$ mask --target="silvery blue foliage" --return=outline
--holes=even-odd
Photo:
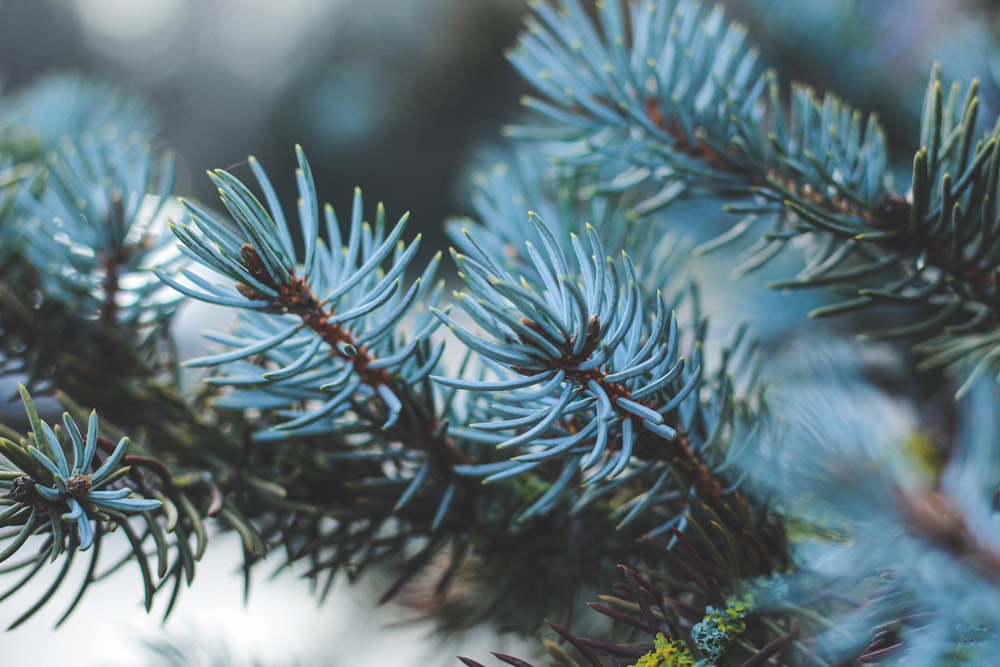
[[[174,178],[173,157],[150,149],[148,133],[155,124],[147,104],[115,86],[68,75],[53,75],[12,96],[0,115],[0,144],[3,148],[5,166],[0,203],[4,239],[3,256],[23,255],[38,276],[37,297],[57,301],[82,318],[104,320],[138,341],[152,340],[151,324],[167,322],[177,307],[177,295],[163,286],[150,272],[151,265],[176,263],[178,256],[172,247],[163,214],[169,204]]]
[[[787,106],[774,73],[761,68],[742,28],[725,20],[722,10],[676,0],[627,3],[598,2],[594,17],[573,0],[554,6],[539,2],[511,59],[539,94],[525,103],[550,123],[521,134],[562,142],[564,159],[586,164],[626,164],[619,177],[636,188],[645,181],[660,190],[635,206],[635,210],[695,192],[710,192],[730,201],[729,209],[743,218],[703,250],[716,248],[753,231],[757,238],[740,270],[747,271],[765,264],[797,239],[807,247],[804,267],[792,278],[775,281],[772,286],[790,289],[847,285],[848,296],[812,311],[814,316],[832,316],[874,307],[895,308],[906,319],[869,332],[879,338],[919,338],[926,366],[951,365],[970,371],[969,380],[996,367],[998,336],[989,324],[996,310],[995,283],[1000,255],[997,237],[998,128],[979,136],[979,83],[944,83],[936,67],[927,86],[909,189],[900,193],[893,183],[885,135],[874,115],[864,115],[830,94],[820,99],[809,87],[793,86]]]
[[[92,522],[119,520],[130,514],[150,511],[161,507],[161,501],[137,496],[128,484],[118,484],[111,488],[129,469],[121,464],[129,444],[128,438],[123,438],[97,467],[94,462],[98,447],[98,419],[95,411],[90,414],[85,437],[68,412],[63,415],[63,427],[72,447],[72,460],[67,458],[63,443],[49,424],[39,418],[30,397],[22,385],[21,392],[34,430],[28,440],[20,444],[0,438],[0,487],[8,490],[1,503],[10,507],[0,514],[0,526],[20,526],[0,554],[0,563],[15,554],[34,533],[45,532],[44,524],[49,522],[53,542],[51,549],[53,559],[68,548],[88,549],[95,543]],[[71,538],[63,527],[63,523],[74,525],[77,533]]]
[[[19,196],[16,211],[21,221],[14,229],[14,242],[20,244],[39,273],[43,294],[67,304],[86,318],[103,318],[132,329],[163,323],[177,309],[178,296],[163,286],[150,271],[154,264],[171,265],[179,260],[166,228],[164,209],[169,203],[173,180],[172,156],[155,157],[142,138],[134,137],[64,139],[56,152],[51,153],[37,196]]]
[[[19,390],[31,429],[25,438],[4,427],[3,431],[14,438],[0,437],[0,506],[0,561],[13,580],[0,597],[2,601],[26,589],[38,598],[11,623],[8,630],[22,624],[53,600],[58,589],[66,585],[78,588],[56,625],[63,623],[77,607],[92,583],[100,579],[98,567],[109,573],[129,562],[137,566],[145,589],[145,606],[148,611],[157,588],[174,580],[166,613],[172,608],[182,583],[191,581],[195,561],[200,557],[207,538],[196,509],[162,463],[128,451],[130,440],[122,436],[117,443],[102,437],[96,412],[90,411],[85,434],[71,415],[64,412],[61,426],[52,427],[40,417],[37,405],[22,384]],[[111,559],[105,546],[111,534],[117,535],[128,548],[114,551]],[[85,575],[81,578],[66,577],[79,559],[87,560]],[[159,487],[133,465],[155,472],[163,486]],[[197,534],[197,547],[193,550],[187,541],[192,532]]]
[[[233,175],[221,170],[211,174],[236,228],[193,203],[185,202],[191,221],[173,226],[184,254],[231,281],[225,284],[214,283],[181,266],[182,282],[163,269],[156,272],[162,280],[188,296],[242,310],[234,333],[210,333],[209,338],[232,349],[188,362],[191,366],[220,366],[221,372],[210,382],[235,388],[215,403],[220,407],[277,410],[281,419],[274,432],[257,434],[260,440],[330,432],[349,427],[358,417],[341,418],[349,411],[365,415],[360,419],[389,430],[402,417],[410,387],[419,385],[436,365],[444,348],[429,339],[439,322],[426,311],[414,313],[417,304],[436,303],[440,289],[431,290],[440,252],[409,287],[403,287],[404,273],[418,249],[419,238],[407,247],[401,240],[408,216],[389,229],[380,206],[373,226],[363,221],[363,200],[356,190],[346,245],[342,242],[338,219],[328,204],[323,211],[323,241],[313,178],[303,152],[298,148],[298,231],[305,242],[301,253],[296,249],[290,229],[266,174],[252,157],[250,165],[266,199],[268,209]],[[405,317],[412,335],[400,336],[398,330]]]
[[[62,143],[68,139],[85,139],[98,143],[110,136],[131,139],[151,136],[157,127],[155,115],[147,102],[117,85],[104,81],[66,73],[53,73],[40,78],[27,88],[5,96],[6,103],[0,114],[0,136],[12,143],[16,150],[43,156],[52,151],[59,151]]]
[[[15,98],[0,113],[0,217],[5,241],[0,263],[17,268],[16,280],[0,275],[4,367],[65,384],[66,406],[88,399],[146,434],[129,455],[125,438],[101,439],[93,412],[84,435],[69,415],[58,428],[44,423],[26,396],[31,435],[0,438],[0,562],[39,543],[16,590],[52,557],[66,556],[52,586],[18,623],[51,598],[78,552],[92,559],[80,592],[95,579],[101,542],[113,527],[126,535],[150,600],[169,578],[175,581],[170,606],[205,546],[205,518],[216,517],[242,536],[246,565],[278,549],[314,581],[386,562],[395,578],[384,600],[404,590],[419,573],[436,572],[433,595],[409,592],[427,615],[483,619],[507,604],[519,629],[546,613],[550,585],[565,574],[564,599],[597,582],[614,557],[626,579],[594,608],[648,636],[653,645],[584,639],[553,623],[568,645],[549,647],[561,664],[573,665],[570,646],[592,665],[680,661],[742,665],[896,659],[902,664],[988,663],[995,655],[1000,571],[996,385],[978,379],[995,371],[998,343],[1000,129],[977,138],[978,84],[946,86],[932,73],[908,191],[894,190],[883,132],[874,118],[799,86],[786,96],[746,38],[721,12],[686,0],[567,2],[537,2],[512,60],[539,95],[525,101],[547,124],[510,133],[538,140],[477,182],[476,218],[451,227],[461,287],[449,312],[434,279],[441,255],[414,271],[419,242],[404,243],[407,216],[392,224],[380,206],[369,224],[357,190],[346,225],[320,203],[306,155],[298,148],[298,208],[288,218],[264,169],[251,157],[252,186],[225,170],[210,173],[226,211],[188,202],[168,244],[157,227],[171,201],[172,165],[147,149],[149,121],[141,108],[96,85],[54,81]],[[942,403],[939,377],[876,387],[860,342],[829,346],[810,328],[807,360],[787,365],[790,302],[762,301],[734,283],[705,310],[746,309],[773,326],[762,401],[749,328],[734,326],[727,343],[715,345],[696,286],[680,290],[691,245],[666,232],[669,225],[716,226],[694,207],[724,201],[738,218],[706,251],[764,228],[737,272],[743,277],[789,247],[795,265],[774,287],[847,287],[847,299],[812,311],[820,316],[903,304],[914,319],[873,333],[888,339],[916,338],[926,369],[971,365],[961,409]],[[206,335],[219,348],[187,364],[214,369],[205,402],[180,397],[170,382],[172,355],[136,333],[169,320],[180,298],[162,287],[238,312],[233,329]],[[41,306],[62,305],[82,343],[49,332]],[[444,339],[462,362],[446,371]]]
[[[520,150],[473,176],[475,217],[448,221],[447,232],[460,252],[481,263],[496,263],[514,273],[539,278],[536,267],[524,251],[525,243],[530,242],[536,247],[544,247],[536,219],[541,220],[561,247],[570,249],[572,235],[583,233],[584,226],[589,225],[608,255],[628,248],[640,283],[640,292],[654,311],[652,296],[661,290],[669,302],[679,301],[689,279],[687,263],[693,244],[679,234],[664,231],[666,224],[654,215],[657,209],[676,201],[684,189],[682,184],[672,189],[670,198],[659,197],[655,206],[635,205],[638,198],[630,188],[636,184],[626,178],[603,178],[596,167],[553,161],[550,156],[551,144],[520,146]],[[534,215],[525,215],[530,208]]]
[[[627,207],[620,197],[600,196],[600,179],[596,169],[553,162],[546,152],[523,147],[515,153],[498,158],[487,168],[476,173],[472,178],[474,186],[471,196],[475,217],[449,221],[447,228],[450,238],[462,252],[478,259],[483,259],[477,246],[488,249],[492,260],[519,271],[531,271],[531,263],[525,260],[522,248],[525,241],[531,241],[537,245],[542,242],[535,226],[526,212],[532,208],[562,245],[569,243],[570,234],[579,232],[582,221],[591,224],[607,249],[621,249],[626,246],[629,233],[634,227],[634,221],[627,219]],[[472,244],[466,236],[471,232],[478,243]]]
[[[648,336],[642,336],[646,318],[631,260],[623,254],[623,273],[606,257],[593,229],[588,229],[589,248],[573,236],[579,266],[572,272],[555,239],[537,218],[532,218],[537,232],[542,237],[544,252],[527,246],[541,284],[535,288],[492,263],[484,265],[460,255],[455,258],[472,293],[469,298],[460,298],[461,307],[488,332],[493,340],[474,336],[445,315],[440,316],[466,345],[502,368],[510,368],[517,376],[496,382],[437,379],[458,388],[502,392],[513,413],[515,405],[531,405],[532,399],[542,401],[538,408],[508,422],[481,425],[490,430],[518,429],[518,436],[482,436],[502,448],[545,442],[549,455],[570,451],[589,440],[592,429],[597,435],[593,450],[580,462],[584,470],[601,460],[610,435],[609,426],[620,422],[625,431],[614,448],[620,453],[596,473],[597,480],[621,472],[627,464],[638,426],[668,440],[676,439],[676,430],[665,423],[663,413],[675,409],[699,382],[700,364],[685,377],[676,320],[668,314],[661,296],[657,301],[656,319]],[[573,399],[584,400],[595,414],[578,431],[548,443],[542,436],[559,417],[581,407]],[[679,397],[657,412],[638,401],[673,383]],[[523,455],[517,459],[537,465],[535,456]],[[574,273],[582,276],[582,281],[573,280]]]
[[[840,195],[872,204],[885,188],[886,153],[881,131],[872,117],[867,121],[831,96],[819,101],[808,88],[794,90],[790,120],[782,110],[774,73],[759,66],[757,50],[745,40],[746,30],[727,21],[720,6],[711,8],[676,0],[637,3],[598,2],[595,23],[579,2],[562,2],[557,9],[539,1],[511,61],[543,97],[526,99],[526,105],[555,123],[531,132],[533,136],[577,142],[580,161],[595,162],[609,157],[634,166],[633,184],[649,177],[661,182],[688,181],[717,190],[744,189],[751,175],[780,162],[790,175],[814,183],[827,181]]]
[[[1000,608],[995,591],[997,565],[1000,561],[1000,539],[995,498],[998,468],[995,444],[1000,428],[995,414],[996,388],[990,381],[978,382],[963,406],[964,427],[942,471],[932,445],[917,431],[919,422],[911,407],[868,382],[861,370],[829,348],[818,347],[785,381],[772,385],[771,406],[778,416],[765,440],[774,449],[764,449],[756,461],[743,463],[766,490],[790,527],[790,538],[797,569],[786,577],[787,593],[775,596],[772,590],[760,596],[772,610],[788,603],[815,607],[821,613],[830,614],[830,599],[823,591],[838,591],[842,608],[831,615],[836,624],[815,636],[817,654],[828,660],[861,655],[875,660],[898,659],[905,665],[988,664],[998,649],[996,637],[975,629],[995,627],[1000,620]],[[844,599],[854,600],[844,609]]]
[[[644,488],[622,520],[625,525],[646,508],[675,494],[674,484],[694,485],[702,472],[717,485],[708,468],[725,465],[727,449],[723,431],[733,426],[728,381],[722,371],[717,404],[703,405],[699,392],[704,376],[699,338],[682,340],[676,317],[661,294],[643,295],[630,257],[623,253],[617,262],[606,255],[596,230],[588,225],[584,239],[570,234],[573,255],[566,254],[548,227],[535,215],[530,217],[540,248],[527,241],[524,252],[531,266],[522,274],[513,273],[491,259],[470,233],[469,238],[480,260],[456,253],[455,258],[469,292],[455,294],[459,305],[482,331],[476,334],[442,312],[436,313],[482,362],[491,376],[480,379],[434,377],[439,384],[484,395],[473,414],[482,421],[451,430],[458,438],[512,452],[493,462],[465,464],[456,468],[462,474],[483,476],[488,483],[524,473],[556,460],[562,463],[562,474],[525,516],[550,509],[555,501],[581,482],[586,490],[577,501],[577,507],[628,482],[644,479]],[[681,514],[668,518],[659,530],[664,531],[684,520]],[[722,488],[703,486],[697,491],[719,498]]]

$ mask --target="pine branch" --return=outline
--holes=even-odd
[[[588,227],[589,253],[578,237],[571,238],[578,266],[571,267],[549,230],[535,217],[534,226],[543,243],[544,255],[527,246],[535,274],[517,278],[481,254],[486,264],[458,254],[455,259],[472,294],[455,296],[466,313],[489,334],[489,338],[475,335],[444,314],[439,314],[463,343],[483,357],[501,374],[499,380],[435,379],[439,382],[462,390],[489,392],[489,409],[512,418],[474,425],[479,431],[454,431],[466,438],[505,449],[517,447],[523,451],[507,461],[459,467],[459,471],[495,481],[532,470],[543,463],[558,459],[565,463],[559,482],[543,500],[551,504],[588,469],[595,470],[581,479],[594,492],[626,470],[640,468],[631,458],[668,463],[664,466],[645,466],[642,473],[659,493],[666,493],[673,470],[707,502],[720,503],[725,486],[701,457],[706,444],[682,424],[680,417],[698,410],[697,388],[702,380],[699,343],[695,342],[691,364],[679,355],[680,333],[661,296],[654,299],[656,314],[649,330],[633,264],[623,255],[624,277],[605,256],[595,231]],[[491,432],[514,430],[514,436]],[[544,504],[532,511],[547,511]]]
[[[268,210],[235,178],[221,171],[213,175],[235,224],[235,231],[199,207],[187,203],[193,223],[175,226],[184,253],[227,277],[229,285],[214,284],[181,266],[183,282],[162,271],[159,277],[188,295],[240,309],[236,333],[209,336],[232,349],[188,362],[224,369],[209,382],[233,388],[215,401],[217,407],[262,410],[260,422],[273,428],[255,432],[254,441],[282,445],[254,467],[266,466],[289,492],[289,502],[313,505],[314,511],[262,515],[264,538],[284,545],[289,563],[309,560],[311,577],[390,559],[415,538],[426,541],[423,549],[402,562],[386,597],[394,597],[452,545],[445,572],[472,568],[506,577],[527,566],[520,558],[504,563],[497,546],[505,541],[537,562],[565,552],[568,527],[553,528],[567,508],[596,528],[610,520],[601,497],[629,492],[633,499],[617,509],[620,529],[664,531],[683,522],[684,496],[672,488],[676,482],[723,508],[733,493],[712,470],[743,449],[730,443],[742,443],[724,365],[708,383],[699,364],[700,346],[691,342],[695,361],[689,367],[677,356],[682,336],[661,297],[654,300],[657,316],[651,326],[628,258],[623,279],[607,264],[594,231],[588,232],[593,256],[585,262],[580,286],[552,273],[567,264],[544,225],[534,222],[549,259],[533,255],[536,274],[552,293],[574,294],[565,308],[590,307],[574,315],[583,325],[581,337],[556,343],[545,332],[561,316],[536,308],[547,298],[512,284],[502,293],[532,311],[534,325],[493,305],[491,315],[469,311],[482,324],[495,327],[494,316],[523,335],[522,343],[542,346],[556,366],[535,367],[542,357],[520,357],[510,369],[529,380],[514,380],[516,386],[538,384],[544,373],[560,407],[531,424],[518,417],[514,440],[547,443],[541,431],[550,426],[578,435],[555,448],[576,460],[556,467],[556,457],[532,460],[526,486],[480,485],[474,480],[498,466],[527,473],[521,461],[501,462],[481,450],[482,436],[464,427],[443,427],[467,416],[453,391],[442,400],[428,380],[441,354],[441,344],[424,344],[438,322],[417,317],[415,339],[397,338],[392,329],[423,293],[437,259],[401,300],[396,285],[415,248],[396,245],[390,270],[379,267],[401,235],[405,221],[387,231],[380,208],[373,229],[362,223],[362,201],[357,194],[345,248],[331,208],[326,208],[326,234],[333,250],[317,239],[318,210],[308,165],[300,150],[299,221],[306,248],[299,254],[266,176],[253,160],[251,165],[268,202]],[[580,554],[628,556],[629,531],[610,541],[597,530],[571,538]],[[451,388],[497,390],[498,383],[437,377],[438,383]],[[459,336],[494,369],[477,337]],[[471,552],[465,546],[471,528],[487,540]],[[665,415],[688,422],[683,434],[666,424]],[[577,473],[587,466],[597,468],[588,488]],[[667,436],[662,444],[634,428],[633,421],[653,435]],[[589,465],[572,448],[591,447]],[[712,385],[715,396],[706,400],[695,390]],[[500,514],[483,512],[501,502],[507,506]],[[544,404],[550,388],[534,392]],[[583,402],[569,399],[584,386]],[[445,313],[431,309],[443,321],[451,321]],[[578,260],[587,256],[575,241]],[[601,396],[585,397],[595,386]],[[442,588],[455,575],[443,575]]]
[[[22,384],[20,391],[32,430],[18,442],[0,437],[0,487],[7,490],[0,503],[8,508],[0,514],[0,528],[5,546],[0,553],[0,563],[20,554],[28,554],[14,569],[28,568],[25,576],[2,596],[4,600],[41,572],[46,561],[64,560],[61,568],[42,597],[10,625],[13,629],[43,607],[62,584],[76,553],[92,550],[88,573],[59,623],[66,619],[91,583],[97,579],[96,570],[100,562],[100,547],[109,532],[119,528],[131,544],[128,560],[136,560],[146,584],[145,605],[149,609],[155,589],[145,545],[153,540],[158,557],[157,576],[161,579],[168,575],[170,539],[166,533],[173,533],[173,544],[181,554],[187,552],[187,517],[181,526],[175,509],[168,511],[170,500],[138,475],[130,477],[130,464],[143,464],[146,460],[128,455],[129,439],[122,437],[117,444],[100,437],[96,412],[90,414],[85,437],[67,412],[63,417],[63,429],[54,429],[41,419],[30,396]],[[193,559],[186,564],[175,564],[179,576],[181,567],[187,568],[188,582],[193,574]],[[141,517],[144,527],[141,533],[135,531],[134,520]],[[64,450],[68,439],[73,459],[68,459]],[[194,516],[195,525],[200,524],[200,517]],[[28,549],[29,543],[39,549]]]
[[[298,148],[298,215],[287,219],[269,178],[251,157],[252,187],[225,170],[212,172],[225,212],[184,201],[185,218],[172,226],[179,254],[155,228],[171,203],[172,163],[146,147],[151,121],[142,108],[97,85],[57,80],[12,100],[0,114],[0,324],[3,373],[26,374],[35,391],[52,388],[68,410],[61,427],[47,425],[24,390],[30,433],[0,426],[0,570],[18,577],[1,602],[43,574],[49,586],[13,625],[28,620],[66,585],[74,558],[90,559],[63,621],[104,574],[133,562],[142,576],[146,606],[169,587],[168,614],[206,548],[209,518],[241,535],[245,573],[267,554],[304,573],[323,599],[340,572],[352,580],[377,567],[390,576],[379,602],[396,600],[452,631],[483,623],[533,634],[546,617],[560,641],[544,640],[553,659],[565,665],[816,664],[919,657],[938,664],[992,659],[1000,553],[993,533],[997,471],[996,386],[978,380],[1000,357],[996,196],[1000,173],[1000,127],[977,139],[978,85],[944,87],[936,70],[930,79],[910,187],[896,189],[878,120],[800,86],[786,94],[723,12],[684,0],[596,3],[593,12],[571,0],[537,4],[514,61],[541,95],[526,102],[553,124],[516,132],[549,141],[555,165],[518,153],[512,170],[494,170],[479,183],[476,221],[452,230],[463,288],[453,315],[434,280],[441,254],[409,276],[420,240],[404,243],[407,215],[391,225],[380,205],[369,224],[357,191],[345,235],[331,207],[321,207],[305,154]],[[662,234],[652,215],[694,196],[725,203],[743,219],[706,250],[749,235],[759,238],[740,269],[747,273],[791,246],[805,251],[806,268],[776,287],[848,289],[852,297],[814,312],[823,315],[904,306],[914,319],[869,336],[917,340],[926,366],[974,365],[962,389],[974,405],[934,462],[915,444],[853,417],[885,406],[862,386],[826,384],[817,395],[782,396],[780,369],[768,369],[775,412],[761,401],[750,333],[735,326],[729,345],[711,346],[696,287],[680,290],[688,245]],[[207,334],[218,349],[187,364],[215,369],[202,394],[180,396],[167,326],[181,299],[161,286],[239,312],[233,330]],[[573,621],[576,600],[596,590],[607,592],[589,605],[614,627],[592,638]],[[466,356],[458,370],[445,370],[442,322]],[[129,546],[123,557],[107,561],[112,529]],[[843,378],[851,369],[838,361],[826,377]],[[517,657],[495,654],[503,664],[528,665]]]
[[[924,108],[919,149],[914,159],[912,184],[905,194],[892,189],[884,138],[875,117],[866,118],[830,95],[820,100],[807,88],[793,87],[787,116],[773,72],[761,71],[740,27],[727,24],[719,10],[704,10],[692,2],[661,0],[649,3],[599,3],[595,22],[573,1],[556,10],[539,2],[513,61],[543,97],[526,99],[526,104],[556,123],[542,131],[512,133],[569,142],[579,147],[569,160],[625,163],[631,167],[614,178],[659,184],[660,192],[672,193],[678,185],[741,201],[730,208],[746,216],[736,229],[740,235],[764,223],[768,226],[743,268],[750,270],[769,260],[790,239],[803,236],[836,238],[831,244],[812,240],[808,266],[797,277],[776,284],[781,287],[844,286],[859,296],[815,311],[814,315],[833,315],[868,307],[919,306],[921,315],[905,326],[869,333],[878,337],[907,338],[923,343],[927,365],[979,363],[972,376],[994,366],[997,314],[996,186],[1000,163],[996,157],[997,129],[976,143],[977,85],[974,81],[963,95],[958,83],[945,95],[937,70],[932,75]]]

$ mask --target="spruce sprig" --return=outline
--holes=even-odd
[[[555,8],[538,2],[512,61],[539,93],[524,102],[551,122],[536,131],[512,130],[512,134],[570,143],[568,161],[627,165],[607,177],[652,184],[659,195],[679,187],[734,200],[728,208],[742,219],[707,249],[762,228],[741,270],[751,270],[770,260],[794,238],[809,236],[806,267],[794,278],[774,283],[784,289],[820,286],[845,287],[856,295],[814,311],[816,317],[873,307],[918,307],[907,324],[870,332],[868,336],[916,340],[927,355],[925,365],[976,365],[971,377],[994,367],[997,356],[995,286],[1000,246],[997,236],[998,127],[978,139],[976,81],[965,88],[956,82],[946,91],[937,69],[931,74],[909,189],[901,192],[893,187],[884,136],[876,118],[857,112],[831,94],[819,99],[809,88],[793,85],[787,109],[774,73],[761,68],[742,28],[726,21],[720,9],[677,0],[657,0],[639,3],[597,3],[595,20],[574,0]]]
[[[643,296],[629,256],[622,254],[621,267],[606,256],[595,229],[587,227],[585,241],[572,235],[572,262],[540,218],[531,218],[542,247],[525,246],[534,270],[527,276],[518,277],[480,253],[483,263],[460,254],[454,255],[470,293],[455,294],[460,306],[485,333],[476,335],[445,314],[438,313],[459,339],[497,374],[498,379],[435,378],[439,383],[462,390],[485,393],[492,419],[451,431],[460,438],[516,452],[499,461],[458,466],[460,473],[483,476],[487,482],[500,480],[557,460],[563,462],[560,478],[527,514],[547,511],[557,498],[580,483],[589,488],[587,500],[602,492],[602,485],[620,486],[627,479],[644,493],[623,523],[670,495],[676,477],[707,503],[721,503],[727,485],[712,469],[726,461],[725,442],[714,438],[732,426],[732,410],[725,410],[703,421],[698,389],[704,383],[700,340],[687,342],[688,356],[681,355],[681,331],[662,295]]]
[[[63,428],[53,428],[41,418],[31,396],[22,384],[20,391],[31,429],[27,436],[15,440],[0,437],[0,489],[6,491],[0,500],[5,509],[0,515],[0,561],[9,570],[22,570],[24,575],[0,597],[5,600],[42,572],[44,564],[62,559],[62,564],[43,594],[10,625],[16,627],[39,611],[61,587],[78,551],[91,554],[86,577],[80,582],[77,593],[58,623],[64,622],[96,578],[99,565],[108,566],[100,548],[113,530],[124,534],[130,547],[127,558],[111,565],[112,569],[134,560],[144,579],[146,609],[150,608],[158,581],[163,581],[171,568],[168,553],[172,546],[181,552],[188,551],[186,528],[178,528],[178,518],[170,500],[157,487],[132,470],[132,465],[149,463],[162,468],[150,460],[128,454],[129,438],[123,437],[116,443],[101,437],[97,415],[91,411],[84,434],[69,413],[63,413]],[[188,566],[188,583],[193,572],[193,556]],[[157,565],[147,550],[152,543]],[[10,561],[16,556],[22,556],[19,562]]]
[[[364,222],[361,192],[356,190],[348,237],[342,241],[338,220],[331,206],[323,208],[323,240],[320,229],[320,213],[311,172],[303,151],[298,147],[298,220],[287,221],[264,169],[251,157],[250,164],[268,208],[238,178],[221,170],[210,174],[232,219],[225,222],[194,203],[185,202],[191,220],[173,226],[183,253],[229,281],[219,285],[182,266],[173,274],[157,270],[160,279],[190,296],[240,311],[233,333],[209,333],[208,338],[231,349],[186,362],[190,365],[218,367],[209,384],[230,388],[213,402],[217,408],[264,413],[250,443],[280,444],[277,457],[261,456],[261,462],[282,480],[290,498],[265,511],[264,534],[285,546],[289,562],[312,560],[311,576],[332,575],[357,558],[369,563],[390,556],[416,535],[431,535],[429,544],[409,563],[423,564],[455,535],[441,529],[464,497],[465,484],[451,469],[466,456],[446,434],[446,410],[439,410],[429,375],[439,362],[444,344],[430,338],[439,323],[425,307],[437,303],[441,289],[432,280],[441,255],[437,255],[407,289],[402,286],[406,271],[416,252],[420,237],[407,247],[401,240],[408,216],[389,228],[380,206],[373,224]],[[362,479],[370,500],[359,505],[357,496],[346,492]],[[400,586],[421,566],[403,567]],[[293,243],[293,233],[304,240],[301,250]],[[411,335],[401,335],[404,320]],[[335,526],[324,519],[337,518]]]
[[[261,532],[266,540],[283,545],[289,564],[306,561],[312,578],[332,575],[352,562],[369,564],[393,558],[410,540],[423,540],[423,548],[397,565],[398,578],[384,597],[394,596],[451,544],[447,573],[479,564],[483,571],[516,571],[522,560],[499,564],[493,555],[500,541],[549,560],[555,536],[570,527],[543,529],[571,508],[575,520],[600,527],[615,517],[625,541],[637,531],[663,532],[685,524],[685,498],[703,496],[723,508],[732,480],[714,473],[745,449],[745,418],[731,389],[724,365],[707,375],[699,362],[702,322],[693,337],[682,334],[663,297],[643,295],[627,255],[620,268],[607,259],[596,232],[590,228],[585,242],[574,237],[574,269],[545,224],[534,218],[530,223],[544,250],[526,249],[534,270],[530,281],[519,285],[504,268],[459,257],[464,274],[481,306],[464,306],[485,334],[457,333],[487,372],[514,373],[519,378],[491,382],[468,367],[457,379],[436,368],[443,345],[428,338],[441,321],[455,324],[446,312],[435,309],[439,293],[425,291],[438,258],[402,297],[398,284],[415,249],[398,242],[406,219],[388,229],[380,208],[373,227],[362,222],[362,200],[357,193],[345,244],[331,208],[325,208],[326,240],[319,238],[318,208],[307,161],[300,150],[298,225],[285,219],[264,171],[250,161],[268,209],[235,177],[222,171],[212,174],[232,219],[229,224],[189,202],[190,222],[173,226],[185,254],[228,280],[217,284],[185,267],[159,277],[186,294],[241,311],[233,333],[209,333],[209,338],[231,349],[187,362],[221,369],[208,383],[226,388],[213,404],[257,415],[251,455],[288,489],[288,500],[261,509]],[[599,532],[572,530],[578,551],[598,559],[625,552],[622,540],[599,540]],[[513,417],[502,425],[511,435],[487,435],[462,425],[476,414],[499,413]],[[482,444],[526,445],[513,463]],[[489,390],[491,406],[461,397],[467,390]],[[414,337],[400,337],[399,325],[415,311]],[[477,478],[499,483],[517,472],[523,483],[479,485]],[[608,507],[607,497],[626,493],[631,501]],[[487,337],[516,335],[524,340],[489,343]],[[692,364],[681,359],[680,348],[693,350]],[[291,241],[300,232],[305,242],[301,252]],[[470,234],[468,243],[486,257],[478,240]],[[533,415],[513,414],[528,404]],[[470,525],[480,537],[470,545]],[[496,391],[518,389],[504,399]],[[552,447],[545,437],[562,438]]]
[[[153,322],[169,321],[179,302],[150,272],[153,263],[168,264],[177,262],[176,254],[170,251],[170,238],[164,231],[162,212],[169,201],[173,185],[173,161],[171,155],[156,156],[139,138],[106,141],[65,139],[58,152],[51,155],[40,195],[22,198],[17,214],[24,220],[14,230],[24,238],[18,240],[42,279],[41,288],[49,298],[56,298],[78,311],[81,317],[94,318],[137,337],[149,331]]]
[[[399,241],[406,226],[406,216],[389,230],[380,207],[373,227],[363,222],[363,200],[356,190],[347,246],[341,245],[338,221],[329,205],[323,213],[329,248],[320,237],[320,215],[311,172],[302,150],[298,149],[299,227],[305,245],[301,254],[297,253],[291,233],[267,176],[252,157],[250,165],[266,197],[268,209],[235,177],[221,170],[210,174],[236,226],[236,231],[193,203],[185,202],[193,222],[174,226],[184,253],[232,281],[227,286],[212,283],[184,267],[178,272],[188,280],[182,283],[164,270],[156,271],[162,280],[188,296],[246,311],[235,335],[216,334],[211,337],[233,350],[186,362],[192,366],[226,366],[229,376],[218,375],[213,382],[242,388],[221,402],[222,406],[281,410],[282,422],[275,427],[286,433],[323,433],[351,427],[350,420],[338,426],[337,419],[350,409],[359,412],[360,419],[389,432],[406,413],[421,409],[429,397],[420,397],[407,387],[419,387],[439,359],[443,346],[429,342],[438,321],[426,314],[413,322],[414,335],[405,341],[396,336],[397,325],[426,297],[434,304],[437,298],[429,293],[440,255],[434,258],[408,289],[401,286],[405,271],[418,248],[419,239],[408,247]],[[267,359],[263,366],[241,361],[250,357]],[[309,401],[311,406],[303,411],[295,407]]]

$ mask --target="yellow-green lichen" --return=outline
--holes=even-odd
[[[662,633],[658,633],[656,637],[653,650],[641,657],[629,667],[698,667],[700,663],[692,655],[683,641],[678,639],[667,639]]]

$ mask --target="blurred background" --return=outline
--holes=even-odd
[[[216,195],[203,171],[221,166],[246,176],[244,161],[252,153],[263,163],[287,202],[294,191],[294,143],[304,145],[322,198],[344,212],[355,185],[362,187],[369,202],[384,200],[391,220],[409,209],[430,250],[445,244],[440,228],[447,218],[468,213],[469,174],[492,145],[500,144],[500,126],[518,119],[518,97],[526,91],[502,54],[516,41],[526,0],[0,0],[0,78],[4,92],[13,94],[55,72],[74,72],[114,82],[145,96],[160,121],[160,140],[177,152],[180,175],[176,193],[213,203]],[[530,655],[488,635],[467,638],[468,648],[442,647],[427,640],[427,626],[384,627],[393,614],[369,609],[370,589],[342,590],[321,608],[292,574],[269,580],[261,568],[247,608],[243,608],[238,545],[209,550],[208,562],[164,629],[137,604],[137,583],[131,570],[94,592],[62,630],[50,631],[59,606],[0,638],[0,652],[10,663],[37,657],[44,645],[44,665],[72,660],[76,667],[195,663],[168,660],[170,645],[205,654],[202,665],[243,664],[352,666],[385,663],[401,666],[454,664],[456,652],[483,659],[491,649]],[[992,125],[1000,105],[1000,62],[996,54],[997,4],[983,0],[730,0],[729,12],[748,24],[752,40],[786,79],[806,80],[821,90],[834,90],[862,109],[878,110],[897,148],[903,184],[915,144],[921,99],[932,61],[942,60],[946,79],[981,77],[984,126]],[[0,624],[9,624],[18,603],[0,605]],[[157,651],[143,651],[138,636],[159,644]]]

